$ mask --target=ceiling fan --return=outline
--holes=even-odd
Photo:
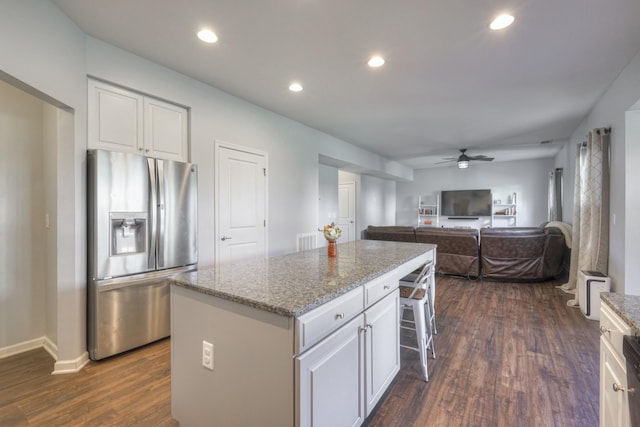
[[[495,158],[482,155],[473,156],[469,156],[465,154],[468,149],[460,149],[461,155],[456,158],[454,157],[442,158],[444,160],[435,164],[439,164],[446,163],[456,161],[457,163],[457,167],[461,169],[468,168],[469,166],[469,161],[493,161]]]

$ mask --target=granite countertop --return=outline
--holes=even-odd
[[[601,293],[601,299],[619,315],[634,331],[636,335],[640,335],[640,296],[628,295],[608,292],[606,293]]]
[[[286,255],[271,257],[265,260],[227,265],[214,269],[206,269],[174,276],[171,280],[172,284],[267,311],[290,317],[297,317],[421,255],[437,247],[430,244],[362,240],[337,245],[337,258],[328,258],[326,247]]]

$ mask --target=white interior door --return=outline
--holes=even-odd
[[[216,169],[217,187],[216,206],[216,256],[217,264],[262,258],[266,257],[267,234],[266,221],[267,203],[266,190],[267,186],[266,175],[266,154],[243,148],[220,143],[216,143]]]
[[[356,226],[355,221],[356,213],[355,182],[339,183],[338,221],[338,224],[342,231],[342,241],[354,241],[356,238]]]

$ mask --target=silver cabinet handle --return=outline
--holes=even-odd
[[[600,331],[602,334],[606,333],[611,332],[611,329],[609,329],[604,326],[600,326]]]
[[[634,388],[628,388],[620,387],[617,383],[613,383],[612,389],[613,387],[614,392],[618,392],[619,391],[632,393],[636,392]]]
[[[232,239],[232,237],[222,236],[221,239],[223,241]]]
[[[344,317],[344,313],[338,313],[335,315],[335,319],[338,320],[343,319]]]
[[[390,289],[390,285],[385,285],[384,284],[383,289],[386,290]]]

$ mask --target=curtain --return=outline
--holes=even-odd
[[[575,294],[575,299],[568,301],[567,305],[578,307],[580,287],[576,283],[579,270],[597,271],[606,275],[608,271],[609,225],[609,157],[610,129],[600,128],[591,130],[587,137],[587,141],[577,146],[575,179],[574,208],[572,231],[572,247],[569,280],[560,287],[567,292]]]
[[[549,173],[548,202],[548,222],[557,221],[562,221],[562,211],[563,189],[563,168],[556,168],[554,171]]]

